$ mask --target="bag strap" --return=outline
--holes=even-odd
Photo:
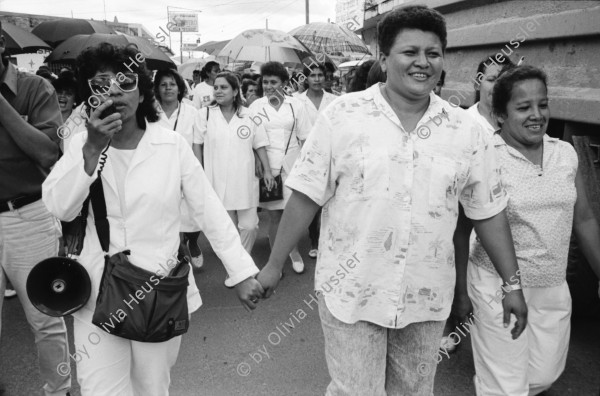
[[[176,127],[177,127],[179,117],[181,108],[182,107],[182,103],[179,103],[177,115],[176,122],[175,122],[173,131],[176,131]]]
[[[209,118],[209,108],[207,105],[207,114],[206,119],[208,122]]]
[[[88,197],[84,201],[81,212],[82,220],[81,250],[76,253],[78,256],[83,248],[83,240],[85,237],[85,232],[89,210],[89,204],[92,203],[92,209],[94,214],[95,226],[100,242],[101,247],[104,252],[108,253],[110,238],[110,230],[107,218],[107,212],[101,176],[101,173],[106,162],[106,153],[110,145],[110,141],[103,151],[99,162],[100,166],[97,179],[92,183]]]
[[[107,218],[107,211],[102,181],[99,174],[98,177],[90,187],[90,194],[93,212],[94,212],[95,226],[100,242],[102,249],[105,253],[108,253],[110,240],[110,230]]]
[[[288,141],[286,147],[284,155],[284,158],[287,153],[291,139],[292,135],[294,134],[295,124],[296,124],[295,115],[293,107],[291,103],[289,103],[292,112],[293,120],[293,124]],[[283,169],[283,164],[280,170],[280,174],[282,173]]]

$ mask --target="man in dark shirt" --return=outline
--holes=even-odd
[[[37,347],[41,374],[45,382],[44,391],[46,395],[66,395],[70,387],[70,376],[64,368],[69,362],[67,331],[63,318],[51,317],[41,313],[31,304],[26,292],[26,279],[34,265],[44,259],[57,255],[60,232],[59,223],[47,210],[41,199],[41,185],[58,158],[59,152],[57,129],[62,123],[60,110],[55,92],[50,83],[40,77],[20,72],[5,58],[5,38],[0,35],[0,251],[0,296],[4,293],[7,277],[14,286],[34,335]],[[3,301],[0,297],[0,314]]]

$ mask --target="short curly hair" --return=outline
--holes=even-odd
[[[175,81],[178,88],[178,92],[177,99],[180,103],[187,91],[183,77],[176,71],[172,69],[162,69],[157,71],[154,77],[154,91],[156,99],[160,102],[159,89],[160,84],[163,77],[172,77]]]
[[[160,119],[155,103],[155,98],[151,76],[146,67],[145,62],[140,62],[132,61],[140,58],[139,52],[131,45],[126,47],[113,45],[107,42],[103,42],[96,46],[87,48],[78,56],[76,61],[78,73],[79,95],[88,105],[90,97],[94,96],[89,87],[88,83],[88,79],[92,78],[99,71],[111,71],[116,74],[130,72],[135,72],[138,76],[138,88],[140,95],[143,95],[144,99],[139,105],[136,111],[136,120],[139,128],[146,129],[146,119],[150,122],[156,122]]]
[[[379,23],[377,28],[378,38],[378,44],[381,52],[387,56],[395,42],[396,38],[401,31],[405,29],[415,29],[433,33],[438,36],[442,45],[442,49],[444,53],[447,45],[447,32],[445,19],[442,14],[437,11],[426,6],[418,5],[413,6],[408,6],[399,8],[392,11]]]
[[[289,79],[289,75],[285,67],[282,63],[274,61],[266,63],[262,65],[260,70],[262,77],[267,76],[275,76],[281,79],[282,83],[286,83]]]
[[[542,81],[547,90],[547,76],[542,70],[530,65],[526,65],[522,66],[515,66],[503,72],[495,83],[492,95],[492,113],[497,116],[506,116],[508,103],[511,99],[514,86],[518,83],[527,80],[538,79],[536,80]]]

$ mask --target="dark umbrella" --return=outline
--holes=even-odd
[[[148,40],[139,37],[122,34],[97,34],[85,35],[82,34],[71,37],[55,48],[53,52],[46,58],[46,63],[74,63],[76,59],[86,48],[95,46],[103,42],[107,42],[114,45],[127,46],[131,44],[135,45],[141,53],[140,59],[144,59],[148,68],[154,70],[169,68],[176,69],[174,62],[163,52]],[[131,61],[137,62],[135,59]]]
[[[60,19],[43,22],[36,26],[32,31],[32,33],[53,47],[55,47],[67,39],[79,34],[91,34],[95,33],[110,34],[115,34],[115,31],[111,28],[104,24],[99,22],[81,19]]]
[[[50,47],[36,36],[23,29],[8,23],[2,23],[2,34],[6,41],[5,48],[12,54],[31,53],[41,49],[45,50],[49,50],[53,49]]]

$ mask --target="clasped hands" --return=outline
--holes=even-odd
[[[270,297],[274,292],[281,277],[281,272],[268,263],[259,273],[256,278],[250,277],[236,285],[235,287],[238,297],[246,309],[250,311],[255,309],[258,303],[259,299],[265,299]]]

